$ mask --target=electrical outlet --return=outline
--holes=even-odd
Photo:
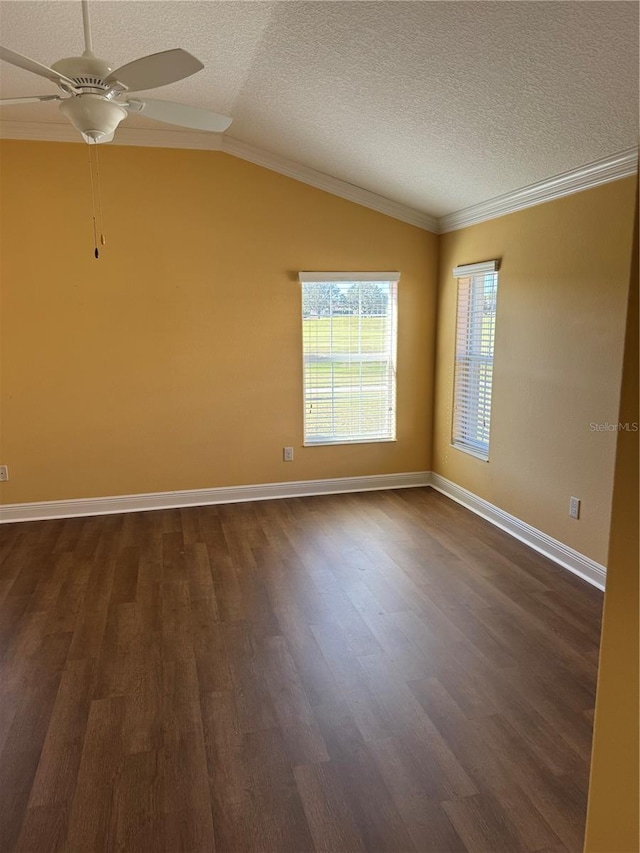
[[[579,519],[580,513],[580,500],[575,497],[570,497],[569,516],[575,519]]]
[[[285,462],[289,462],[293,461],[294,455],[293,451],[293,447],[283,447],[283,459]]]
[[[8,467],[7,465],[0,465],[0,482],[8,481],[9,480],[9,476]]]

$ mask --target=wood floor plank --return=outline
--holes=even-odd
[[[134,601],[136,596],[137,580],[140,557],[139,549],[134,545],[121,549],[116,562],[114,578],[110,602],[112,604],[119,604],[128,603]]]
[[[283,636],[268,638],[260,656],[260,662],[265,676],[267,688],[271,696],[276,715],[292,765],[322,762],[329,760],[324,742],[318,728],[317,723]]]
[[[324,704],[332,702],[336,703],[345,702],[362,737],[366,740],[374,740],[390,736],[392,732],[389,718],[369,687],[365,673],[346,638],[335,623],[321,626],[312,625],[311,629],[333,674],[338,690],[325,697]]]
[[[166,824],[159,799],[159,769],[158,754],[152,751],[127,754],[123,757],[121,769],[114,783],[111,823],[111,834],[113,849],[127,851],[165,849],[166,838],[163,834]]]
[[[57,803],[50,805],[46,805],[29,808],[18,839],[14,848],[17,853],[33,853],[33,851],[47,851],[47,853],[57,853],[67,849],[67,836],[69,815],[67,803]]]
[[[159,793],[158,799],[163,819],[163,832],[167,850],[192,850],[196,853],[212,853],[216,848],[210,794],[204,734],[198,690],[197,679],[193,680],[190,688],[185,686],[186,680],[178,676],[183,666],[181,662],[173,664],[175,680],[174,689],[166,692],[164,698],[163,727],[163,743],[158,758]]]
[[[408,489],[6,525],[0,535],[0,850],[4,853],[105,853],[112,850],[157,853],[346,853],[416,851],[439,853],[580,853],[583,844],[602,594],[431,489]]]
[[[570,777],[545,773],[527,747],[504,723],[499,716],[486,721],[484,731],[488,746],[499,751],[502,760],[507,766],[514,781],[518,784],[568,849],[578,851],[582,849],[586,811],[586,792]]]
[[[349,851],[349,853],[363,853],[366,849],[346,797],[339,774],[330,762],[319,764],[295,766],[294,773],[297,785],[317,853],[335,853],[335,851]]]
[[[524,838],[529,849],[536,850],[540,847],[558,844],[560,840],[527,796],[515,782],[507,764],[501,760],[501,753],[487,750],[483,740],[483,722],[466,719],[460,709],[435,678],[411,684],[413,692],[479,790],[497,800],[503,807],[507,823]]]
[[[22,676],[23,686],[11,696],[2,697],[15,702],[15,712],[5,737],[0,755],[0,801],[2,805],[2,816],[0,820],[0,850],[12,850],[19,836],[48,728],[71,638],[71,634],[53,635],[39,645],[24,667]]]
[[[368,748],[360,733],[346,704],[326,704],[314,709],[333,765],[337,772],[366,849],[379,851],[414,850],[415,845]]]
[[[100,653],[107,621],[108,611],[119,548],[118,536],[109,535],[107,527],[96,549],[93,559],[81,558],[74,554],[74,572],[87,577],[87,582],[80,612],[77,619],[69,652],[69,659],[97,658]]]
[[[441,799],[470,796],[478,792],[476,787],[406,683],[394,673],[393,663],[369,656],[358,660],[368,676],[370,688],[387,713],[395,734],[410,748],[414,761],[420,763],[436,784]]]
[[[92,659],[69,662],[62,674],[46,737],[29,797],[29,810],[57,804],[71,803],[75,790],[95,679],[95,663]]]
[[[277,728],[277,715],[256,652],[255,641],[249,628],[242,622],[223,623],[223,631],[233,685],[236,707],[240,729],[244,733]]]
[[[67,835],[70,848],[91,852],[115,846],[115,835],[113,821],[114,790],[122,767],[124,752],[122,741],[122,726],[125,710],[125,697],[117,696],[94,700],[91,704],[80,764],[75,794],[72,805]]]
[[[249,770],[244,758],[244,742],[232,693],[210,693],[201,698],[203,727],[213,821],[218,849],[235,853],[242,853],[250,849],[251,840],[247,818],[251,805],[251,782]]]
[[[198,672],[200,691],[204,693],[228,691],[232,689],[232,683],[222,629],[218,617],[217,605],[214,593],[191,600],[191,621],[193,641],[193,650]]]
[[[521,835],[515,830],[503,808],[493,797],[485,794],[479,794],[454,801],[443,802],[443,807],[459,835],[463,840],[467,849],[491,851],[495,853],[523,853],[529,849],[536,849],[527,846]]]
[[[275,850],[287,853],[314,849],[309,828],[282,735],[278,729],[251,732],[244,735],[243,761],[248,770],[252,792],[252,807],[247,815],[251,836],[251,851]]]
[[[288,603],[284,606],[277,604],[274,608],[282,634],[286,638],[289,650],[306,696],[311,706],[319,704],[328,697],[336,698],[339,690],[338,684],[321,650],[311,627],[303,617],[295,603]]]
[[[404,744],[397,738],[389,738],[369,743],[368,748],[374,760],[415,845],[417,850],[435,853],[463,852],[467,849],[448,818],[437,795],[437,786],[432,777],[426,777],[412,760]]]

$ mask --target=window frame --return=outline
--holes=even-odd
[[[457,283],[453,364],[453,376],[450,445],[453,449],[463,452],[481,461],[488,462],[490,458],[491,438],[491,420],[493,405],[493,376],[495,360],[495,335],[497,315],[498,274],[499,260],[494,260],[480,263],[458,266],[453,269],[453,275]],[[493,320],[490,335],[490,355],[482,355],[482,322],[474,324],[472,319],[468,322],[464,353],[468,364],[475,360],[476,364],[488,363],[491,367],[491,385],[488,397],[489,405],[489,416],[488,435],[486,443],[470,437],[469,430],[457,432],[459,421],[457,413],[463,401],[458,387],[458,368],[463,359],[459,357],[459,349],[461,298],[462,280],[469,279],[468,289],[469,293],[468,301],[470,307],[478,297],[475,292],[476,287],[486,287],[486,275],[493,275],[493,296],[495,303],[492,315]],[[476,424],[479,417],[479,403],[476,398],[475,408]],[[477,379],[476,397],[480,396],[481,379]],[[467,312],[477,314],[474,308],[469,307]],[[468,422],[474,419],[467,417]]]
[[[397,389],[398,297],[397,289],[400,278],[400,272],[319,272],[301,271],[298,276],[300,287],[301,306],[300,315],[302,338],[301,344],[302,366],[302,403],[303,425],[303,447],[319,447],[337,445],[393,443],[397,441]],[[391,395],[392,401],[392,424],[391,435],[382,437],[360,436],[352,438],[337,437],[333,438],[325,437],[320,440],[310,440],[307,431],[307,391],[304,334],[304,285],[313,283],[334,284],[357,283],[361,284],[368,283],[378,284],[387,283],[391,285],[390,292],[393,308],[390,316],[391,322],[391,343],[390,360],[392,367]]]

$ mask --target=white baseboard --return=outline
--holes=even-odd
[[[480,516],[553,561],[604,591],[606,576],[606,567],[601,565],[566,545],[441,476],[432,472],[430,486]]]
[[[576,551],[436,473],[423,471],[404,473],[301,481],[117,496],[15,504],[0,506],[0,524],[175,508],[306,496],[430,486],[526,544],[532,548],[600,589],[605,588],[606,568]]]
[[[6,523],[167,509],[194,506],[307,496],[427,486],[430,482],[430,472],[411,472],[391,474],[264,484],[117,496],[15,504],[0,506],[0,524]]]

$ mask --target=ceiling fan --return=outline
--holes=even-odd
[[[232,123],[230,118],[193,106],[128,94],[167,85],[192,75],[204,68],[200,61],[183,49],[176,48],[149,55],[133,61],[113,70],[107,61],[96,57],[93,52],[89,17],[88,0],[81,0],[84,31],[85,50],[81,56],[61,59],[49,67],[4,47],[0,47],[0,59],[50,80],[60,88],[63,94],[0,99],[0,106],[37,102],[58,101],[62,113],[66,116],[88,144],[106,143],[111,141],[119,124],[129,113],[140,114],[158,121],[199,130],[222,132]]]

